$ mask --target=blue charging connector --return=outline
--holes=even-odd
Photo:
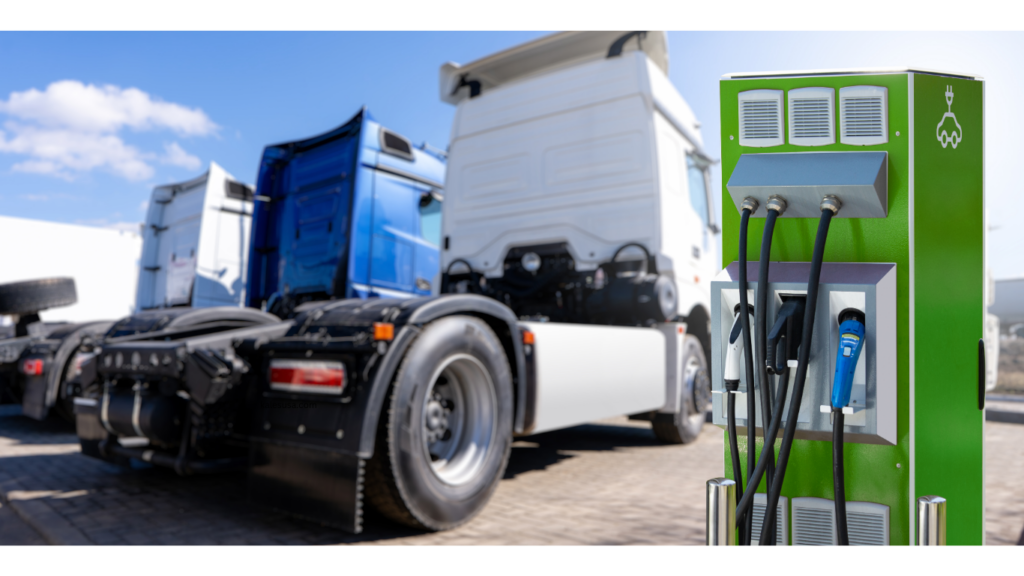
[[[849,404],[851,397],[854,374],[858,360],[864,344],[865,336],[865,314],[859,310],[853,309],[845,309],[839,314],[840,330],[839,346],[837,354],[835,374],[832,391],[831,404],[834,409],[841,409]]]

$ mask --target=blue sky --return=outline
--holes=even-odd
[[[0,32],[0,215],[104,226],[137,224],[144,216],[143,206],[154,185],[189,179],[215,160],[240,180],[252,183],[263,146],[314,135],[341,124],[365,104],[380,122],[418,142],[427,141],[440,148],[446,146],[454,108],[438,100],[437,69],[446,61],[465,63],[542,35],[536,32],[496,32],[96,33]],[[1024,259],[1017,255],[1016,246],[1024,245],[1024,228],[1012,224],[1024,206],[1015,168],[1024,146],[1017,133],[1024,120],[1024,108],[1017,104],[1024,92],[1024,78],[1014,57],[1024,52],[1024,33],[670,32],[670,77],[702,122],[706,150],[718,158],[718,79],[726,72],[832,68],[913,66],[980,74],[987,79],[987,188],[990,226],[990,264],[997,278],[1024,275]]]

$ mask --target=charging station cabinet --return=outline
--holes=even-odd
[[[914,539],[916,498],[936,494],[947,499],[947,543],[976,545],[984,543],[983,403],[984,373],[979,344],[984,332],[984,81],[973,75],[905,69],[727,74],[720,82],[722,162],[722,268],[712,287],[712,369],[714,422],[724,428],[723,351],[738,299],[740,205],[747,196],[760,201],[748,224],[748,301],[754,305],[767,198],[780,195],[788,205],[775,224],[769,271],[768,330],[784,297],[797,296],[806,289],[822,196],[833,195],[844,205],[831,221],[824,253],[807,380],[780,501],[793,509],[783,517],[789,535],[779,542],[801,542],[793,526],[801,518],[824,518],[821,535],[828,531],[828,505],[797,511],[797,503],[832,501],[831,415],[820,410],[828,404],[835,366],[839,308],[856,307],[866,314],[865,344],[855,372],[853,394],[845,420],[845,484],[850,530],[871,536],[866,542],[909,545]],[[744,468],[748,448],[760,453],[764,440],[757,420],[757,446],[747,446],[745,431],[737,439]],[[746,428],[746,398],[736,402],[738,430]],[[724,456],[726,477],[734,478],[727,434]],[[764,478],[756,491],[765,492]]]

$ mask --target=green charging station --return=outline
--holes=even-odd
[[[781,415],[772,458],[777,471],[788,451],[775,514],[773,544],[837,544],[836,517],[842,517],[850,544],[910,544],[916,541],[918,497],[939,495],[946,500],[946,544],[984,544],[983,359],[985,241],[984,190],[984,81],[972,75],[905,69],[730,74],[720,81],[722,162],[722,272],[712,284],[713,421],[726,429],[725,475],[749,488],[749,449],[761,460],[766,429],[762,400]],[[726,349],[736,341],[744,315],[752,335],[750,355],[756,370],[768,347],[776,355],[776,375],[749,380],[742,368],[729,389]],[[793,326],[810,300],[802,318],[814,333],[801,346],[793,332],[769,338],[776,317],[794,312]],[[769,500],[757,495],[747,506],[748,538],[756,543]],[[741,222],[746,222],[746,315],[740,313],[739,271]],[[841,448],[846,511],[835,507],[834,440]],[[864,346],[848,369],[852,386],[838,406],[834,395],[852,348],[845,341]],[[762,252],[766,226],[773,226],[768,236],[767,296],[760,296],[758,257]],[[788,449],[784,443],[800,371],[806,378]],[[728,426],[731,409],[741,472],[737,480]],[[818,286],[811,288],[816,242],[823,242]],[[748,443],[747,404],[754,407],[755,446]],[[863,332],[851,336],[843,319],[859,319]],[[785,378],[789,395],[783,403],[771,403]],[[755,492],[765,494],[771,474],[763,474]],[[835,441],[835,420],[845,432],[844,441]]]

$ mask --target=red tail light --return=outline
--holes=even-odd
[[[271,389],[281,391],[340,395],[344,389],[346,376],[344,366],[341,362],[331,361],[271,360],[270,369]]]
[[[30,376],[38,376],[43,374],[44,368],[43,360],[39,359],[26,359],[22,365],[22,374]]]

